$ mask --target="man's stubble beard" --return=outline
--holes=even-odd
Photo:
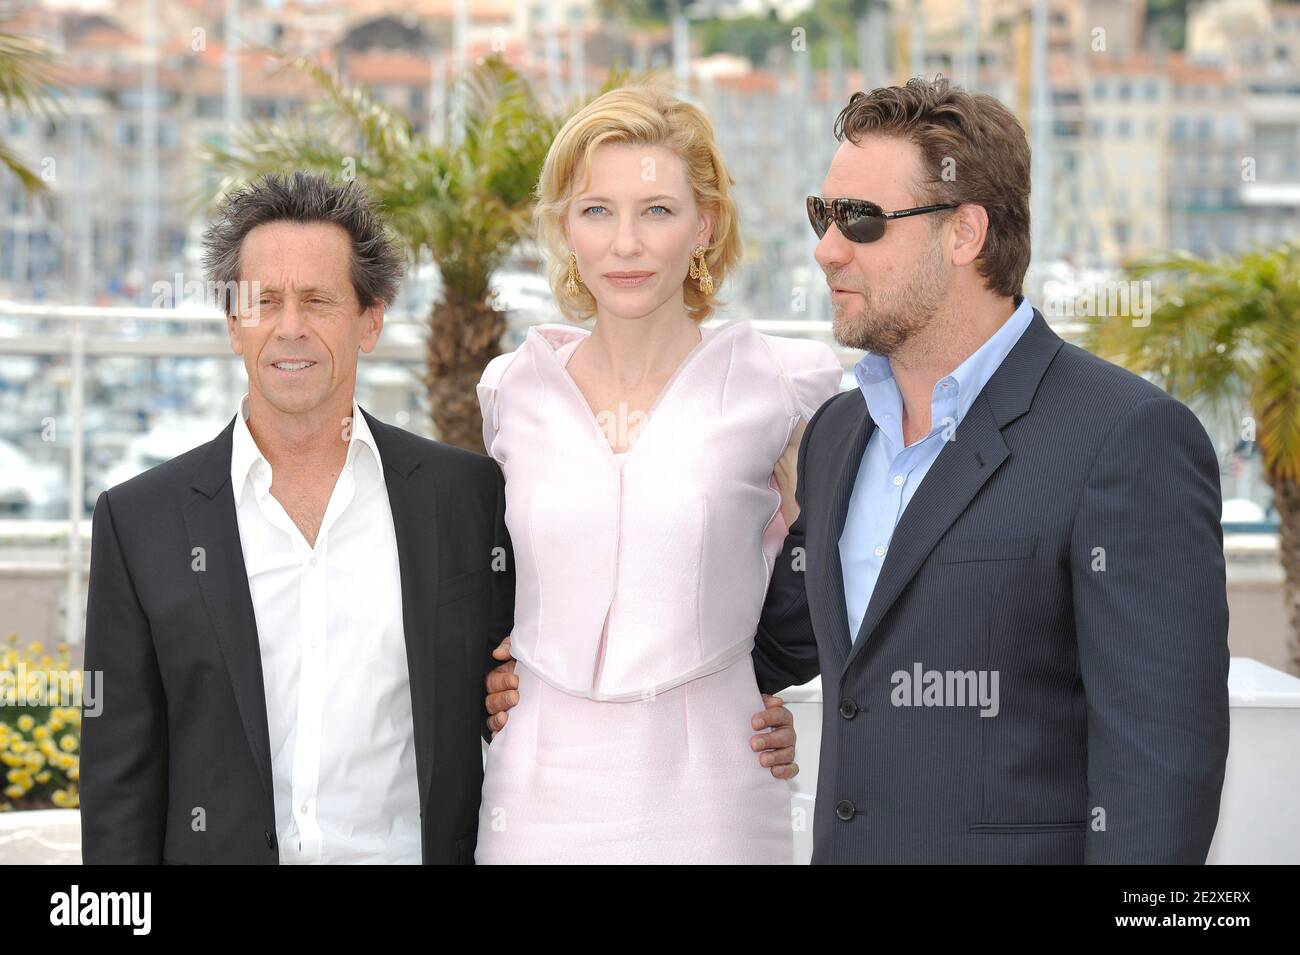
[[[862,298],[856,309],[849,318],[845,314],[846,308],[832,303],[833,336],[844,347],[868,351],[885,356],[894,355],[919,333],[932,325],[944,298],[946,280],[943,271],[942,246],[936,241],[931,244],[929,254],[920,260],[904,284],[897,285],[881,294],[879,290],[858,289]],[[834,285],[834,276],[828,277]]]

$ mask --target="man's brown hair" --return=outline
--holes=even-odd
[[[864,135],[890,136],[911,142],[919,148],[923,177],[917,185],[919,204],[970,203],[985,207],[989,222],[984,246],[974,264],[990,290],[1009,297],[1018,296],[1030,261],[1030,152],[1024,129],[1010,111],[991,95],[963,91],[942,78],[931,81],[912,77],[904,86],[891,86],[854,94],[836,119],[834,130],[837,140],[857,144]]]

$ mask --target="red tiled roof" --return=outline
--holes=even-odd
[[[1218,67],[1190,62],[1182,53],[1171,55],[1168,62],[1168,71],[1173,81],[1179,85],[1202,84],[1219,85],[1227,82],[1225,71]]]

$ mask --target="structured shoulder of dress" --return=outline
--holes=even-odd
[[[492,449],[499,426],[500,389],[507,372],[520,355],[540,348],[554,350],[579,338],[586,337],[591,332],[570,325],[544,324],[529,327],[522,342],[513,350],[502,354],[492,359],[485,368],[476,387],[483,423],[483,436],[484,446],[490,456],[494,457]]]
[[[548,347],[554,350],[577,339],[588,336],[590,332],[584,329],[566,325],[551,324],[529,326],[522,342],[513,350],[493,358],[485,368],[480,379],[479,388],[498,389],[507,370],[516,358],[528,350],[538,347]]]
[[[499,355],[492,359],[484,369],[478,384],[480,389],[484,388],[493,389],[497,388],[506,370],[520,352],[516,350]]]
[[[836,366],[841,367],[834,350],[824,343],[813,339],[799,338],[760,333],[759,337],[772,351],[784,371],[799,371],[811,368]]]
[[[539,338],[545,343],[556,349],[577,339],[588,337],[591,331],[569,324],[550,323],[530,326],[524,344],[528,344],[528,337],[534,337]]]
[[[499,425],[498,396],[498,388],[507,369],[519,354],[519,349],[494,357],[484,369],[476,389],[482,420],[482,438],[486,452],[495,459],[493,452],[493,446]]]
[[[838,392],[843,374],[843,367],[837,355],[829,346],[819,341],[764,334],[757,335],[764,342],[773,356],[798,412],[806,419],[810,419],[819,406]]]

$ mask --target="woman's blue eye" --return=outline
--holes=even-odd
[[[659,210],[655,217],[665,215],[672,215],[671,210],[664,206],[660,205],[656,205],[648,208],[648,212]],[[605,206],[595,205],[584,208],[582,214],[586,215],[594,213],[598,211],[603,212],[607,211]]]

